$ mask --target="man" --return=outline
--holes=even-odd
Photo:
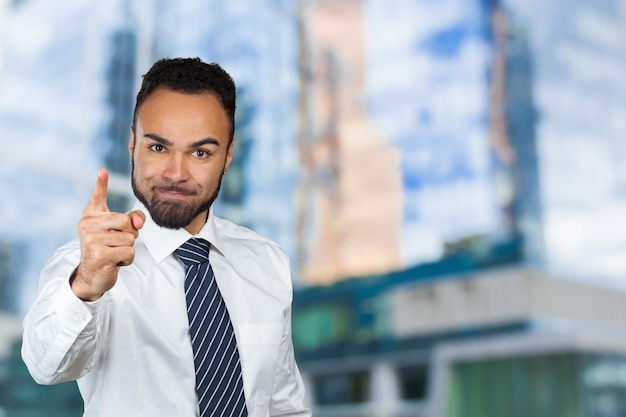
[[[101,168],[91,197],[78,224],[79,239],[58,249],[42,271],[39,296],[24,320],[23,358],[36,382],[50,384],[76,379],[85,403],[85,416],[310,416],[310,412],[302,406],[304,387],[294,359],[291,337],[291,283],[288,257],[277,245],[251,231],[214,216],[211,207],[218,194],[222,178],[231,164],[234,141],[235,86],[229,75],[216,64],[206,64],[198,59],[165,59],[157,62],[144,77],[137,99],[129,143],[132,172],[132,187],[138,200],[130,214],[110,213],[106,204],[108,173]]]

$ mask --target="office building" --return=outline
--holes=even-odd
[[[0,205],[4,248],[25,258],[20,269],[10,265],[0,283],[18,294],[15,310],[23,312],[33,300],[39,268],[57,246],[75,236],[75,224],[90,193],[100,164],[111,169],[110,207],[124,211],[132,199],[127,151],[128,127],[140,77],[156,59],[167,56],[196,56],[223,64],[238,83],[237,142],[232,169],[225,178],[216,212],[278,241],[292,257],[294,275],[294,341],[316,416],[457,416],[460,404],[475,404],[475,415],[499,415],[506,406],[527,415],[556,415],[536,388],[564,401],[580,388],[570,410],[575,416],[622,411],[624,343],[616,335],[623,326],[623,277],[625,163],[623,114],[626,80],[622,4],[616,0],[541,2],[537,0],[399,0],[205,1],[72,2],[63,8],[42,0],[5,2],[0,84],[1,193],[15,197]],[[5,375],[16,376],[11,388],[25,396],[9,407],[57,408],[54,397],[76,408],[76,393],[71,384],[37,405],[26,400],[50,388],[29,386],[14,346],[9,346]],[[570,381],[583,379],[577,389]]]

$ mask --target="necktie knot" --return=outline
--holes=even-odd
[[[176,251],[176,253],[187,269],[194,264],[200,264],[208,261],[210,246],[209,242],[204,239],[198,238],[191,238],[180,246]]]

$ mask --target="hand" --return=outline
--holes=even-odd
[[[80,263],[71,282],[72,291],[83,301],[95,301],[115,285],[120,267],[132,264],[135,254],[134,243],[139,231],[145,222],[145,215],[140,211],[136,211],[126,214],[110,212],[107,205],[108,171],[101,167],[91,198],[82,213],[82,219],[77,223],[81,249],[81,256]]]

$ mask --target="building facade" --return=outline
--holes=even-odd
[[[622,327],[623,272],[626,158],[624,150],[626,87],[622,2],[615,0],[546,2],[521,0],[350,0],[174,1],[165,0],[115,1],[99,4],[78,0],[59,5],[41,0],[1,2],[0,142],[0,192],[9,197],[0,206],[0,281],[2,309],[19,317],[35,298],[39,269],[57,246],[76,236],[75,224],[91,191],[100,164],[110,169],[109,208],[126,211],[132,200],[127,143],[133,102],[141,77],[157,58],[194,55],[224,65],[238,84],[235,157],[215,211],[279,242],[292,257],[294,276],[294,338],[315,413],[320,416],[456,416],[464,403],[476,404],[477,415],[521,401],[534,405],[536,381],[580,379],[585,383],[568,385],[555,398],[580,388],[587,399],[575,403],[575,416],[621,409],[622,378],[605,370],[607,366],[622,367],[623,345],[606,334]],[[20,372],[14,347],[3,365],[2,384]],[[39,389],[17,375],[13,388],[27,399],[38,397]],[[488,379],[503,389],[496,404],[484,405]],[[575,338],[600,333],[604,342],[592,346]],[[9,406],[4,398],[4,410],[29,412],[27,400]],[[75,408],[76,389],[70,384],[66,392]],[[475,374],[478,387],[464,390]],[[510,381],[524,373],[518,389]],[[521,347],[537,341],[537,349],[516,348]],[[538,367],[547,369],[545,375],[532,373]]]

